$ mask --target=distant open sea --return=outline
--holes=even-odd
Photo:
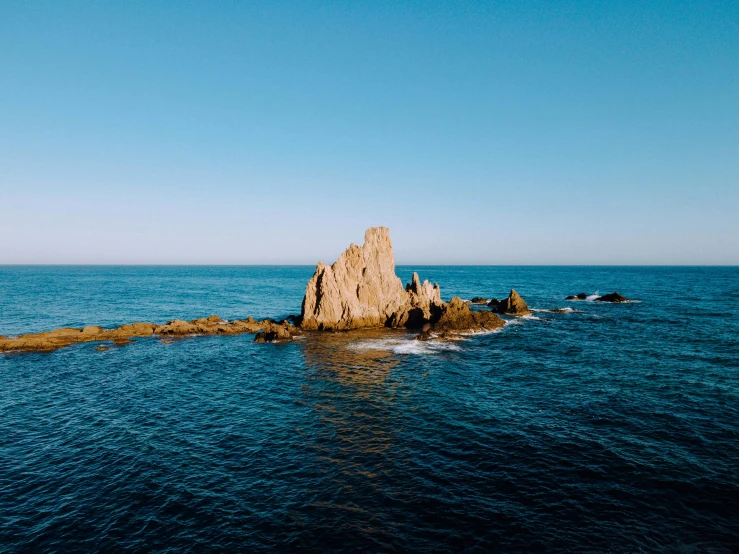
[[[98,352],[95,343],[77,344],[52,353],[0,354],[0,552],[205,552],[309,551],[384,552],[739,552],[739,267],[400,267],[396,272],[407,283],[413,271],[441,286],[442,297],[504,296],[514,287],[535,311],[532,317],[511,320],[501,331],[447,343],[419,342],[403,331],[324,334],[285,344],[254,344],[253,335],[193,337],[166,343],[156,338],[136,339],[129,345]],[[217,314],[224,318],[280,318],[299,313],[304,289],[314,267],[160,267],[0,266],[0,336],[95,324],[111,327],[135,321],[162,322]],[[618,292],[639,302],[622,304],[564,301],[565,296],[582,292]],[[566,314],[545,311],[565,306],[580,310]]]

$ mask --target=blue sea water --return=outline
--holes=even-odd
[[[501,331],[447,343],[420,343],[401,330],[312,335],[289,344],[254,344],[252,335],[194,337],[166,343],[152,337],[100,352],[89,342],[52,352],[0,355],[0,551],[7,552],[157,551],[162,552],[344,551],[351,552],[739,552],[739,268],[652,267],[398,267],[398,275],[407,283],[413,270],[441,285],[442,297],[505,296],[512,286],[537,310],[571,307],[581,311],[568,313],[534,312],[533,317],[513,319]],[[0,335],[8,336],[65,326],[104,325],[218,315],[224,318],[281,317],[298,312],[311,267],[5,267],[0,267]],[[617,291],[639,302],[619,305],[564,301],[566,294]]]

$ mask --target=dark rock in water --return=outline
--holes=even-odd
[[[430,339],[432,335],[431,332],[432,327],[430,323],[425,323],[421,329],[421,333],[416,337],[415,336],[415,340],[426,341]]]
[[[589,296],[586,292],[581,292],[580,294],[567,296],[565,299],[568,300],[585,300]]]
[[[517,292],[513,288],[508,297],[504,300],[499,302],[497,306],[494,309],[497,313],[511,315],[524,315],[531,314],[525,302]]]
[[[474,331],[493,330],[504,326],[504,321],[498,316],[490,311],[472,311],[467,304],[460,297],[454,297],[451,301],[442,308],[441,318],[431,327],[436,332],[446,332],[455,331],[459,332]]]
[[[565,300],[578,300],[577,296],[573,295],[572,295],[565,297]]]
[[[486,304],[494,310],[492,311],[497,311],[498,308],[501,302],[498,298],[493,298]]]
[[[271,342],[293,341],[293,335],[289,323],[286,321],[282,324],[268,323],[263,330],[256,334],[254,341],[262,343]]]
[[[470,301],[470,303],[475,304],[487,304],[488,302],[489,301],[485,298],[481,297],[473,297]]]
[[[97,349],[95,350],[100,351],[105,351],[109,350],[109,347],[105,346],[99,346],[95,348]]]
[[[595,299],[596,302],[621,303],[624,302],[629,302],[630,300],[616,292],[613,293],[607,294]]]

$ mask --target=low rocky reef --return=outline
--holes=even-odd
[[[82,328],[64,328],[36,334],[27,334],[12,338],[0,337],[0,352],[27,351],[52,351],[75,343],[88,342],[112,342],[119,345],[128,343],[132,338],[153,336],[168,337],[177,337],[207,335],[233,335],[247,333],[257,333],[255,340],[261,342],[292,340],[294,335],[299,333],[299,329],[287,321],[279,322],[268,320],[257,321],[250,317],[244,320],[226,321],[214,315],[207,318],[202,318],[190,321],[176,319],[161,325],[144,322],[138,322],[121,326],[115,329],[106,329],[96,326],[89,326]]]
[[[629,302],[633,301],[621,295],[617,292],[615,292],[601,296],[594,295],[590,295],[584,292],[582,292],[576,295],[571,295],[566,297],[565,300],[573,301],[582,300],[586,300],[592,296],[596,297],[591,301],[596,302],[619,303]]]
[[[91,326],[82,328],[65,328],[43,333],[22,335],[15,338],[0,337],[0,352],[21,351],[51,351],[74,343],[98,341],[125,344],[135,337],[158,336],[163,337],[255,333],[255,342],[270,342],[289,341],[302,331],[338,331],[373,328],[405,328],[419,331],[422,340],[469,332],[491,331],[505,326],[505,321],[497,314],[519,316],[530,313],[526,303],[514,289],[505,300],[474,298],[475,303],[486,304],[490,309],[471,309],[467,302],[456,296],[447,303],[442,301],[439,286],[420,279],[416,272],[405,287],[395,273],[394,256],[388,228],[383,227],[367,229],[363,246],[352,245],[330,266],[320,261],[307,285],[300,316],[281,322],[249,319],[228,321],[216,316],[189,321],[174,320],[162,325],[139,322],[112,329]]]

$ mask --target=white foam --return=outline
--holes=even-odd
[[[532,314],[528,314],[526,315],[520,316],[520,319],[530,320],[534,320],[539,321],[542,319]]]
[[[592,295],[587,296],[585,299],[585,301],[592,302],[601,296],[598,291],[594,291],[596,292]]]
[[[347,348],[358,350],[379,350],[388,351],[398,354],[414,354],[418,355],[433,354],[445,351],[457,351],[462,348],[453,342],[447,341],[420,341],[413,339],[401,339],[389,338],[387,339],[381,339],[365,340],[353,343],[347,346]]]

